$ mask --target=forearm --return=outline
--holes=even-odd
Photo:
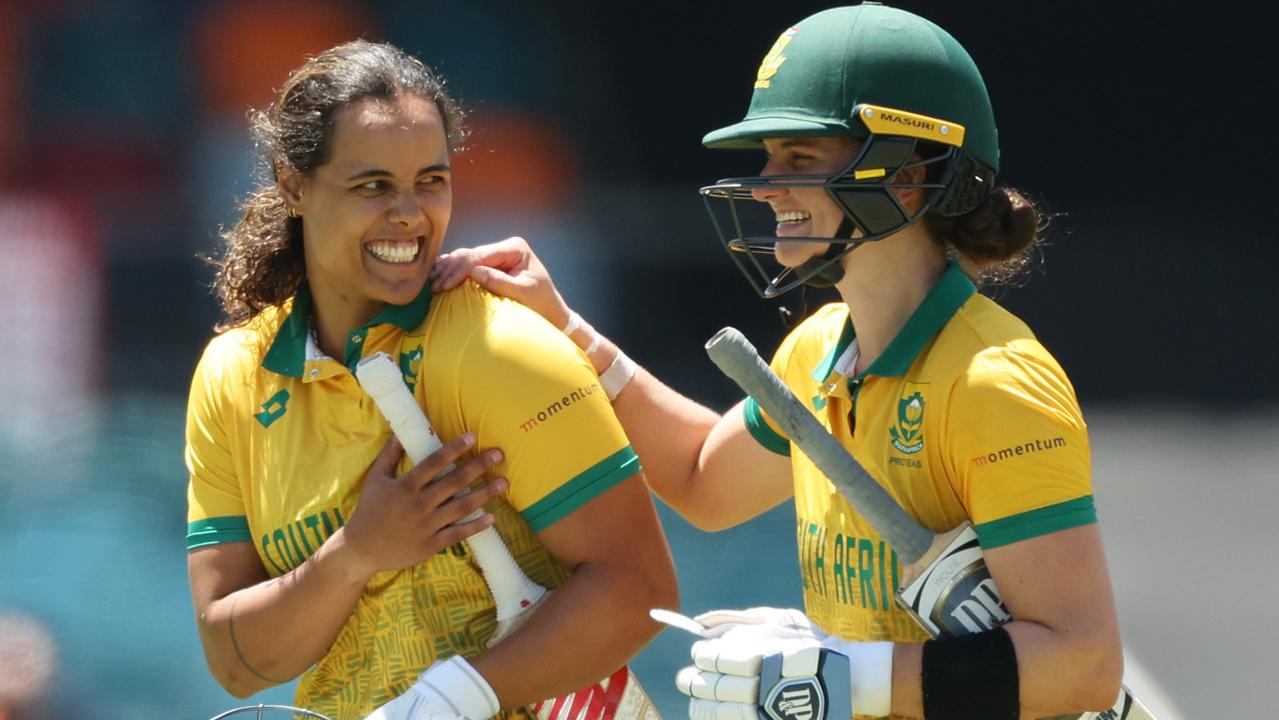
[[[719,419],[720,415],[673,390],[642,368],[614,402],[614,409],[643,464],[647,481],[657,495],[686,515],[696,502],[694,489],[701,469],[705,441]]]
[[[1035,622],[1013,622],[1006,627],[1017,650],[1023,718],[1035,718],[1061,714],[1103,710],[1111,707],[1119,693],[1123,669],[1122,651],[1117,635],[1104,632],[1090,632],[1082,626],[1063,632]]]
[[[720,419],[720,415],[677,392],[641,367],[613,401],[614,410],[644,466],[646,479],[655,493],[682,512],[686,505],[698,471],[705,441],[711,430]],[[621,349],[583,320],[581,328],[569,335],[588,355],[597,373],[603,373],[616,359]]]
[[[631,660],[661,628],[647,617],[649,607],[674,607],[679,603],[672,572],[647,572],[623,562],[587,562],[577,567],[569,580],[549,595],[529,620],[503,641],[471,660],[474,667],[486,678],[505,708],[513,708],[588,688]]]
[[[1016,654],[1021,717],[1026,719],[1097,711],[1110,707],[1118,693],[1119,679],[1122,673],[1122,653],[1107,640],[1105,633],[1090,633],[1080,627],[1064,632],[1034,622],[1014,620],[1003,627],[1012,639]],[[918,718],[924,717],[921,685],[923,645],[898,643],[893,652],[893,714]]]
[[[353,569],[355,563],[347,562],[343,531],[339,530],[299,567],[285,575],[249,586],[209,603],[199,615],[198,626],[207,661],[212,673],[228,692],[238,697],[246,697],[269,687],[291,681],[324,656],[353,611],[369,575]]]

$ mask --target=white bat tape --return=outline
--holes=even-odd
[[[416,464],[443,446],[431,427],[426,416],[403,381],[401,371],[386,353],[376,353],[359,361],[356,370],[357,379],[379,408],[412,461]],[[529,579],[518,565],[494,528],[490,527],[468,538],[467,542],[480,567],[494,597],[499,622],[515,617],[541,599],[547,590]],[[476,510],[466,520],[478,518],[482,511]]]

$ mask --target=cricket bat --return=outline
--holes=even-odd
[[[361,360],[356,367],[357,380],[374,401],[413,462],[419,463],[443,446],[423,410],[405,384],[400,369],[389,355],[379,352]],[[489,645],[495,644],[515,630],[549,594],[549,590],[535,582],[524,573],[494,527],[489,527],[465,540],[495,601],[498,627]],[[660,720],[660,715],[633,673],[626,666],[596,684],[568,695],[535,703],[530,709],[541,720]],[[482,511],[477,510],[465,519],[478,518]]]
[[[798,400],[759,355],[755,348],[739,331],[728,326],[714,335],[705,347],[713,362],[751,397],[893,547],[903,564],[903,585],[897,592],[897,602],[932,636],[959,636],[994,629],[1012,619],[986,566],[974,528],[968,522],[944,533],[934,534],[905,512],[892,498]],[[1109,711],[1083,713],[1078,720],[1155,720],[1125,686]]]

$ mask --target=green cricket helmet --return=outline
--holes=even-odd
[[[905,11],[870,2],[827,10],[806,18],[781,34],[759,67],[750,106],[743,121],[707,134],[702,142],[711,149],[760,149],[764,138],[847,136],[864,141],[851,163],[833,175],[778,175],[724,179],[700,190],[721,239],[740,268],[762,296],[770,299],[802,284],[831,286],[843,276],[839,260],[861,244],[893,235],[930,211],[946,216],[962,215],[977,207],[993,188],[999,160],[997,131],[986,86],[972,58],[950,34],[928,20]],[[786,268],[773,277],[758,260],[757,255],[772,255],[778,237],[744,232],[738,200],[752,200],[751,190],[770,187],[812,186],[822,185],[846,216],[835,238],[785,238],[789,241],[830,243],[830,251],[796,269]],[[924,188],[925,201],[917,212],[909,212],[892,193],[895,188]],[[898,172],[921,166],[928,168],[924,183],[897,182]],[[723,222],[711,199],[727,200],[727,219]]]

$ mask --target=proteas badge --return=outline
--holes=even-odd
[[[891,442],[898,451],[908,454],[915,454],[924,448],[924,440],[922,434],[922,425],[925,406],[925,400],[921,390],[908,385],[898,403],[897,424],[890,428]]]

